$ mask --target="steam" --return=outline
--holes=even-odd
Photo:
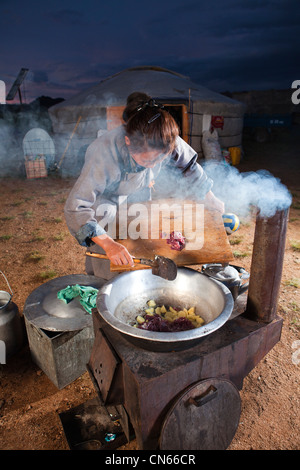
[[[16,137],[14,131],[13,125],[10,120],[6,120],[8,121],[0,122],[0,177],[9,176],[15,176],[18,170],[19,151],[19,147],[16,141]]]
[[[75,98],[74,105],[64,106],[58,110],[58,114],[51,113],[51,106],[48,111],[37,103],[33,102],[22,107],[18,105],[0,105],[0,177],[12,176],[16,177],[25,176],[25,171],[23,145],[23,140],[28,131],[34,128],[44,129],[51,137],[54,143],[56,153],[55,160],[58,165],[61,161],[60,173],[62,177],[78,177],[84,164],[86,149],[99,135],[107,131],[107,124],[106,107],[117,103],[117,97],[112,93],[106,93],[103,99],[105,106],[99,100],[95,94],[91,93],[84,99],[80,96],[77,103]],[[40,73],[34,75],[29,72],[27,78],[37,82],[48,78]],[[74,130],[80,115],[81,120],[74,133]],[[95,105],[99,105],[96,112]]]
[[[213,186],[212,190],[216,196],[224,202],[226,212],[232,212],[241,216],[246,216],[250,214],[251,207],[256,206],[260,211],[261,217],[272,217],[277,211],[286,209],[291,205],[292,197],[286,186],[281,183],[281,181],[266,170],[260,170],[256,172],[250,172],[240,173],[237,168],[222,163],[209,161],[202,165],[206,173],[213,181]]]
[[[28,131],[33,128],[42,128],[48,132],[49,128],[51,127],[46,113],[36,105],[32,105],[31,108],[26,105],[24,106],[24,110],[18,105],[3,105],[0,109],[0,177],[5,177],[10,176],[17,177],[24,176],[25,172],[23,145],[23,139]]]

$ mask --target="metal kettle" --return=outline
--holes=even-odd
[[[241,294],[247,290],[249,286],[249,282],[243,282],[244,280],[249,279],[250,275],[244,268],[227,264],[204,264],[202,268],[201,272],[206,275],[216,280],[221,282],[230,290],[234,300]]]
[[[6,364],[6,358],[12,355],[20,349],[24,342],[24,331],[17,305],[11,301],[13,293],[7,280],[4,274],[0,270],[0,273],[4,278],[9,288],[10,292],[0,290],[0,364]]]

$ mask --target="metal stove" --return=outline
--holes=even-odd
[[[105,407],[116,406],[122,411],[121,423],[127,436],[130,437],[130,425],[133,429],[139,449],[184,450],[193,450],[226,449],[234,437],[239,421],[241,406],[239,392],[242,388],[244,379],[247,375],[280,340],[282,325],[282,319],[277,316],[277,306],[283,263],[287,224],[288,210],[279,211],[270,219],[257,216],[248,294],[244,293],[236,299],[233,318],[216,331],[205,337],[197,344],[183,351],[154,352],[133,345],[126,337],[106,323],[96,309],[92,312],[95,339],[90,359],[87,367],[97,392],[101,405]]]

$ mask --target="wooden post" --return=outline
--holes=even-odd
[[[73,130],[63,154],[58,165],[56,169],[59,170],[61,166],[62,162],[65,157],[66,153],[68,149],[72,139],[81,120],[82,119],[82,115],[81,117],[80,115]]]
[[[286,238],[288,214],[290,210],[286,210],[278,211],[270,218],[257,215],[250,278],[246,311],[245,316],[250,319],[267,323],[271,322],[276,316],[278,299],[282,274]]]

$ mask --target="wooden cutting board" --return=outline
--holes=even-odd
[[[160,255],[172,259],[179,266],[186,266],[210,263],[230,263],[233,259],[233,255],[220,213],[207,207],[201,202],[172,200],[168,199],[148,202],[141,205],[128,205],[128,214],[132,214],[125,219],[123,211],[123,224],[116,224],[116,233],[120,234],[120,226],[123,232],[122,238],[116,237],[116,241],[126,247],[131,254],[137,258],[154,259],[155,255]],[[186,247],[180,251],[173,250],[166,241],[172,231],[180,231],[186,238]],[[132,268],[127,266],[122,267],[111,264],[111,271],[123,271],[149,268],[145,266],[139,265]],[[124,231],[124,226],[127,222],[127,230]],[[124,235],[128,237],[123,239]]]

